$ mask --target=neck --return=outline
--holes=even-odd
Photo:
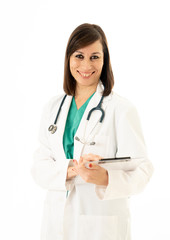
[[[87,98],[87,99],[96,91],[97,85],[87,86],[83,86],[77,85],[76,88],[75,94],[75,98]]]

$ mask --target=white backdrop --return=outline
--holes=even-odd
[[[1,86],[0,101],[1,123],[1,156],[0,181],[1,197],[0,214],[1,224],[0,239],[39,240],[40,228],[45,191],[35,184],[30,174],[30,170],[33,160],[33,154],[38,145],[38,133],[41,114],[44,104],[53,96],[62,92],[63,68],[65,49],[69,36],[76,26],[86,22],[98,24],[103,28],[108,39],[112,65],[115,79],[115,92],[127,98],[135,104],[139,113],[148,150],[148,154],[154,166],[155,170],[153,177],[144,192],[131,198],[132,226],[132,235],[134,240],[170,239],[169,222],[170,206],[170,186],[170,164],[169,141],[170,129],[169,125],[170,117],[168,104],[170,100],[169,93],[170,69],[170,33],[169,28],[170,18],[168,0],[133,0],[126,1],[120,0],[115,1],[91,0],[82,1],[74,0],[70,1],[38,0],[23,1],[19,0],[14,1],[2,0],[0,4],[0,76]]]

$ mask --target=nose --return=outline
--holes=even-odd
[[[81,69],[86,72],[90,71],[92,68],[92,64],[90,60],[88,59],[84,59],[81,63]]]

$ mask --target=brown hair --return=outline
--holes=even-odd
[[[81,48],[85,47],[93,43],[98,40],[100,40],[103,47],[104,58],[104,62],[100,78],[104,86],[104,89],[103,96],[106,96],[110,94],[112,89],[114,85],[114,78],[110,61],[110,57],[108,47],[107,40],[105,35],[102,29],[98,25],[85,23],[77,27],[72,33],[68,41],[68,42],[65,55],[64,74],[64,81],[63,86],[64,90],[67,95],[74,95],[75,93],[76,82],[71,73],[69,64],[70,60],[70,56],[77,50]]]

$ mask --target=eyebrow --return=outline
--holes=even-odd
[[[99,52],[94,52],[91,54],[102,54]],[[80,51],[79,51],[74,51],[82,54],[84,53]]]

